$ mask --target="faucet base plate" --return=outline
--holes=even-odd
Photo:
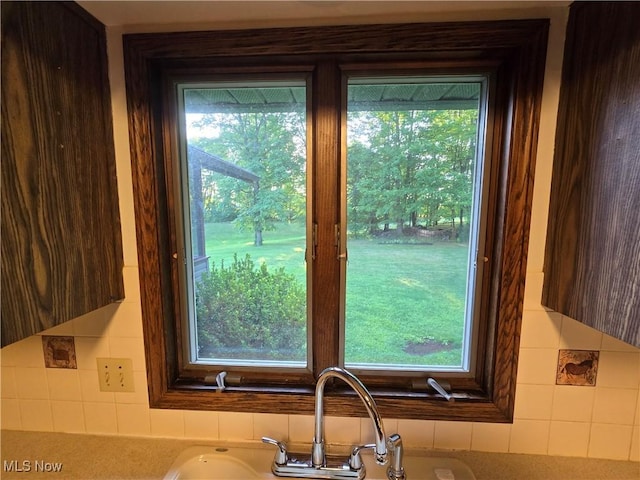
[[[274,475],[281,477],[306,478],[329,480],[344,480],[351,479],[364,480],[366,471],[364,465],[360,468],[356,469],[351,468],[348,462],[341,457],[326,456],[325,463],[322,467],[314,467],[310,457],[306,460],[300,460],[296,458],[296,454],[291,454],[286,464],[278,464],[274,462],[272,466],[272,471]]]

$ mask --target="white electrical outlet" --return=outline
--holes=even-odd
[[[125,358],[97,358],[97,362],[100,390],[107,392],[134,392],[134,386],[132,360]]]

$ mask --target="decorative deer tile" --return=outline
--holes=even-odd
[[[587,350],[559,350],[556,380],[556,385],[568,385],[595,386],[596,382],[599,355],[599,351]]]

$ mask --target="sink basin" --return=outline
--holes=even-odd
[[[271,456],[266,460],[264,472],[269,472],[269,476],[258,473],[254,467],[240,458],[237,451],[225,448],[209,447],[192,447],[184,451],[176,460],[163,480],[201,480],[205,479],[218,480],[245,480],[271,478],[269,471]]]
[[[280,479],[271,473],[271,467],[275,452],[270,448],[197,446],[185,449],[176,459],[165,476],[163,480],[251,480],[255,479],[272,480]],[[466,464],[455,458],[408,454],[404,458],[404,466],[408,480],[475,480],[475,476]],[[371,455],[364,454],[363,459],[367,471],[365,480],[387,480],[386,467],[376,465]]]

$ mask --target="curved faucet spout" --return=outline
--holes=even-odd
[[[387,463],[387,452],[386,437],[381,418],[374,400],[370,393],[358,378],[346,370],[338,367],[329,367],[322,371],[317,381],[315,393],[315,430],[312,451],[312,462],[315,468],[322,466],[325,462],[324,433],[324,388],[328,379],[332,377],[339,378],[349,385],[358,395],[365,406],[369,416],[373,422],[375,437],[375,459],[378,464],[383,465]]]

